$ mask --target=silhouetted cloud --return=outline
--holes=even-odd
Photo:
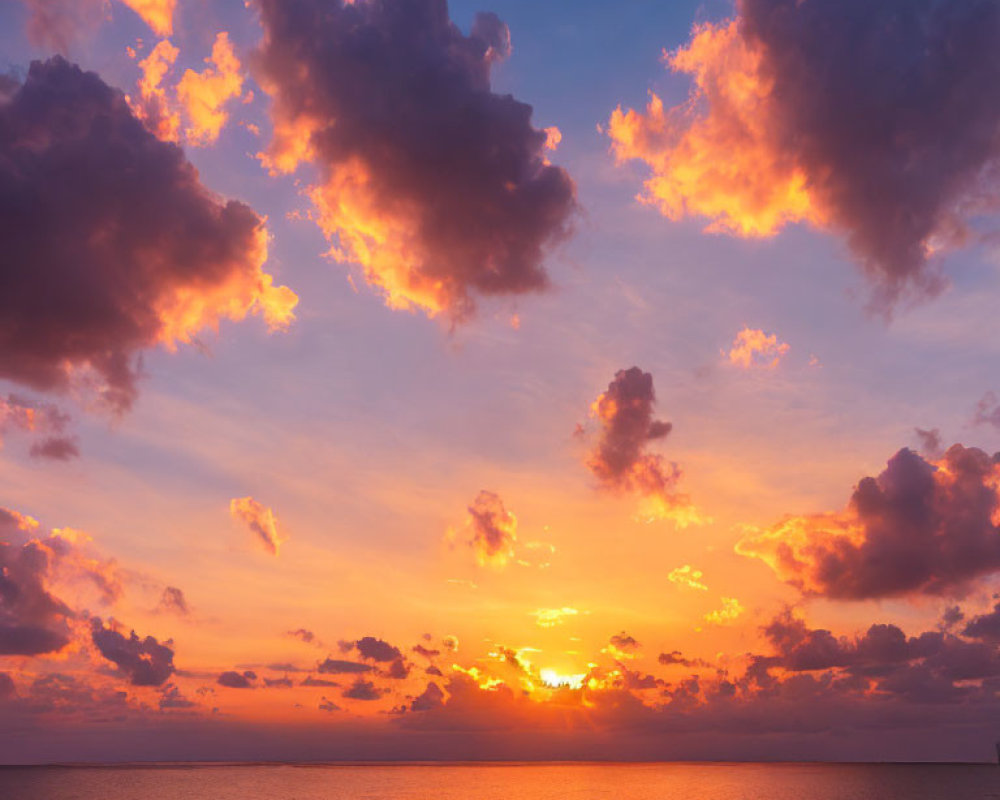
[[[286,327],[298,298],[287,287],[276,287],[262,268],[267,256],[267,235],[262,219],[247,206],[235,201],[223,202],[205,188],[180,149],[153,137],[133,115],[123,96],[96,76],[58,58],[32,63],[23,84],[9,84],[0,95],[0,234],[6,254],[0,271],[0,377],[44,391],[67,390],[82,368],[98,375],[105,400],[116,409],[126,409],[136,397],[140,351],[160,344],[171,349],[226,319],[240,320],[250,313],[262,314],[272,330]]]
[[[241,673],[236,671],[225,671],[219,675],[216,682],[220,685],[228,688],[241,689],[254,689],[257,678],[257,674],[252,671],[245,671]]]
[[[402,657],[399,649],[389,643],[375,637],[366,636],[355,642],[355,647],[359,653],[363,658],[381,662],[386,662],[396,660]]]
[[[299,628],[297,629],[288,631],[286,635],[298,639],[304,643],[309,644],[318,644],[318,640],[315,634],[310,630],[303,628]]]
[[[989,178],[1000,152],[1000,7],[992,0],[946,3],[935,0],[846,0],[836,3],[813,0],[740,0],[733,20],[697,25],[687,46],[665,55],[670,69],[692,76],[694,84],[689,101],[669,110],[655,94],[644,112],[615,110],[608,127],[618,159],[643,159],[652,170],[644,198],[673,220],[689,214],[711,218],[709,230],[767,237],[789,222],[801,221],[842,233],[875,288],[875,301],[889,305],[904,293],[933,294],[943,285],[931,258],[936,250],[965,243],[971,236],[967,222],[975,214],[995,210],[999,192]]]
[[[675,492],[682,472],[675,462],[667,462],[660,454],[645,452],[649,443],[666,437],[672,430],[672,423],[653,419],[653,409],[656,401],[652,375],[635,366],[618,372],[607,388],[591,405],[591,416],[598,421],[600,428],[597,444],[587,455],[585,463],[602,487],[614,491],[625,491],[637,493],[646,500],[644,511],[651,517],[670,517],[680,525],[694,521],[698,518],[687,497]]]
[[[12,431],[22,432],[34,437],[29,453],[33,457],[65,461],[79,456],[79,450],[75,436],[65,433],[71,418],[54,404],[37,404],[15,394],[10,394],[5,398],[0,395],[0,447],[3,446],[4,437]]]
[[[782,579],[806,593],[853,600],[921,593],[941,595],[962,594],[970,580],[1000,570],[1000,529],[993,523],[1000,511],[997,488],[1000,471],[997,460],[978,449],[957,444],[948,449],[937,466],[906,448],[899,451],[877,478],[866,477],[859,482],[845,511],[789,518],[768,530],[748,532],[735,547],[738,553],[763,559]]]
[[[120,632],[110,627],[105,627],[101,619],[96,617],[91,619],[91,638],[101,655],[118,666],[120,671],[128,676],[130,684],[138,686],[158,686],[166,682],[175,670],[173,659],[174,653],[171,642],[160,643],[153,636],[138,637],[133,630],[127,638]]]
[[[379,699],[385,692],[377,687],[371,682],[359,677],[353,682],[349,688],[342,693],[342,697],[352,699],[366,701],[371,701]]]
[[[272,509],[260,503],[250,496],[242,498],[233,498],[230,503],[230,513],[234,518],[243,522],[258,538],[265,548],[273,555],[278,556],[280,545],[288,539],[280,532],[277,518]]]
[[[336,674],[367,673],[375,670],[375,667],[370,664],[328,658],[318,664],[317,668],[320,673],[327,674]]]
[[[414,308],[460,320],[473,312],[477,295],[511,295],[545,289],[549,282],[541,263],[548,247],[566,237],[574,206],[574,185],[565,171],[548,163],[544,149],[557,138],[531,126],[531,106],[491,91],[490,68],[511,52],[508,27],[492,13],[478,13],[467,37],[449,20],[446,2],[432,0],[389,3],[372,0],[257,0],[265,35],[255,61],[257,79],[271,97],[274,134],[264,161],[275,172],[289,172],[305,161],[318,164],[322,180],[310,189],[319,224],[333,244],[329,253],[339,261],[360,263],[366,280],[381,292],[390,308]]]
[[[993,642],[1000,642],[1000,603],[997,603],[991,612],[974,617],[963,629],[962,634],[968,637]]]

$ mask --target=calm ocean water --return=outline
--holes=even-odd
[[[386,766],[184,765],[148,767],[77,767],[0,768],[0,798],[7,800],[316,800],[579,800],[606,798],[617,800],[841,800],[961,800],[1000,797],[1000,766],[984,765],[684,764],[578,764]]]

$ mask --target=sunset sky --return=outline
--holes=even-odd
[[[993,0],[796,0],[564,2],[420,0],[1,0],[0,34],[0,761],[684,758],[989,760],[1000,728],[1000,255],[1000,6]]]

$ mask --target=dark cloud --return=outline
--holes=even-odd
[[[502,566],[514,555],[514,549],[517,538],[517,517],[507,509],[499,495],[491,491],[481,490],[471,505],[467,508],[469,515],[468,527],[470,531],[470,542],[480,563]]]
[[[34,45],[65,54],[84,32],[90,33],[103,21],[108,12],[109,0],[21,0],[29,12],[27,27],[28,38]]]
[[[4,257],[0,271],[0,376],[42,391],[67,390],[81,368],[94,371],[105,401],[118,410],[129,407],[136,395],[142,349],[191,341],[202,329],[215,327],[221,319],[241,319],[249,313],[261,313],[273,329],[288,324],[296,299],[289,289],[276,287],[261,268],[266,258],[266,232],[261,218],[242,202],[222,202],[201,185],[197,172],[177,146],[155,139],[133,115],[123,95],[97,77],[57,57],[32,64],[24,82],[0,97],[0,238],[4,243]]]
[[[300,685],[310,687],[335,687],[340,686],[339,682],[316,678],[312,676],[308,676],[301,681]]]
[[[80,453],[78,445],[75,438],[66,436],[58,436],[54,437],[48,437],[43,440],[32,445],[29,452],[32,457],[64,461],[79,457]]]
[[[16,686],[13,680],[9,674],[5,672],[0,672],[0,701],[16,696],[17,694]]]
[[[161,710],[172,709],[182,709],[195,708],[198,704],[184,697],[178,687],[171,683],[163,686],[160,696],[159,707]]]
[[[649,514],[656,517],[671,516],[680,521],[687,515],[693,514],[688,498],[677,493],[676,488],[682,472],[676,463],[666,461],[661,455],[645,451],[649,443],[667,436],[672,430],[672,423],[652,418],[656,400],[652,375],[636,367],[618,371],[605,392],[598,396],[591,407],[591,414],[599,423],[599,437],[595,447],[588,453],[585,462],[602,487],[610,490],[635,492],[649,501]]]
[[[997,603],[991,612],[974,617],[964,628],[962,632],[964,636],[992,642],[1000,642],[1000,603]]]
[[[159,604],[158,610],[183,616],[188,616],[191,612],[182,589],[169,586],[164,588]]]
[[[133,630],[127,638],[118,631],[104,625],[100,618],[91,619],[91,639],[103,657],[116,664],[120,671],[127,675],[131,684],[137,686],[159,686],[166,682],[175,670],[173,661],[174,653],[170,641],[161,644],[152,635],[140,639]]]
[[[927,430],[916,427],[914,431],[919,442],[920,451],[928,457],[934,459],[939,458],[942,454],[942,442],[940,432],[937,428]]]
[[[218,676],[217,683],[222,686],[237,689],[254,689],[257,676],[253,671],[245,671],[241,673],[236,671],[225,671]]]
[[[54,404],[37,404],[15,394],[10,394],[5,398],[0,396],[0,447],[4,437],[14,429],[35,437],[29,452],[32,457],[66,461],[79,456],[79,451],[75,436],[65,433],[71,418]]]
[[[430,682],[422,693],[412,701],[411,708],[412,711],[428,711],[440,707],[443,703],[445,695],[443,691],[434,682]]]
[[[0,541],[0,655],[20,655],[29,656],[55,652],[66,646],[70,640],[70,632],[67,622],[74,615],[70,608],[47,590],[46,586],[55,553],[41,541],[33,540],[21,546]],[[10,519],[14,519],[11,512],[2,511]]]
[[[324,696],[321,700],[320,704],[318,705],[318,709],[323,711],[332,712],[339,711],[340,707],[330,700]]]
[[[286,635],[296,638],[305,643],[310,644],[318,643],[317,638],[313,632],[303,628],[288,631]]]
[[[845,512],[790,518],[766,531],[749,533],[737,544],[737,552],[764,559],[785,580],[807,594],[854,600],[918,593],[949,596],[963,593],[972,579],[1000,570],[1000,531],[993,521],[1000,512],[996,487],[1000,472],[997,460],[978,449],[955,444],[946,452],[938,466],[905,448],[899,451],[877,478],[867,477],[860,481]]]
[[[265,37],[255,60],[258,79],[271,96],[275,133],[265,161],[275,171],[291,171],[304,160],[319,164],[322,182],[311,190],[322,229],[335,243],[331,252],[339,260],[361,263],[366,280],[383,292],[390,307],[417,307],[458,320],[473,313],[476,295],[516,294],[546,289],[549,280],[541,265],[546,248],[565,237],[575,205],[573,183],[565,171],[549,164],[544,155],[548,134],[532,127],[530,106],[490,90],[490,68],[510,52],[509,30],[493,13],[478,14],[467,37],[450,21],[445,0],[408,0],[400,3],[311,0],[258,0]]]
[[[328,658],[318,664],[317,668],[320,673],[325,674],[340,674],[365,673],[373,671],[375,667],[369,664],[355,662]]]
[[[708,666],[708,663],[701,659],[689,659],[683,656],[681,651],[675,650],[668,653],[660,653],[658,657],[658,663],[664,666],[678,665],[689,668],[692,667],[703,667]]]
[[[291,688],[293,684],[292,680],[286,677],[276,678],[268,678],[266,677],[263,679],[265,687],[270,688]]]
[[[406,679],[409,675],[411,667],[401,657],[391,662],[389,667],[385,672],[386,677],[396,680],[401,680]]]
[[[713,218],[710,230],[726,230],[749,236],[771,235],[786,223],[802,220],[842,234],[875,288],[875,302],[884,308],[906,294],[929,295],[943,286],[933,253],[969,241],[971,219],[996,210],[999,197],[995,177],[1000,151],[1000,8],[994,0],[884,0],[874,3],[863,0],[740,0],[735,20],[696,27],[691,44],[667,56],[670,68],[693,75],[697,87],[688,103],[670,110],[651,102],[646,114],[615,112],[610,126],[620,158],[644,158],[655,171],[647,186],[650,197],[673,219],[691,211]]]
[[[640,643],[632,636],[624,631],[610,637],[610,644],[617,649],[626,652],[636,652],[640,647]]]
[[[379,689],[371,682],[359,677],[353,682],[351,686],[341,694],[345,698],[366,701],[371,701],[379,699],[385,692]]]
[[[385,662],[392,661],[402,658],[401,653],[399,649],[389,643],[377,638],[369,636],[366,636],[354,643],[355,648],[363,658],[379,662]]]
[[[430,660],[440,655],[440,650],[425,647],[419,643],[412,648],[412,651]]]

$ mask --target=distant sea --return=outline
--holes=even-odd
[[[403,765],[363,765],[179,764],[175,765],[0,767],[0,797],[4,800],[319,800],[654,800],[943,800],[1000,799],[1000,767],[994,765],[926,764],[804,764],[696,763],[637,764],[575,763],[533,764]]]

